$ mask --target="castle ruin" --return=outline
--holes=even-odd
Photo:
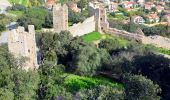
[[[98,32],[102,33],[106,32],[109,27],[109,23],[107,21],[106,9],[103,7],[102,6],[94,9],[93,7],[92,9],[92,13],[91,17],[87,18],[84,22],[75,24],[73,25],[74,26],[68,27],[68,8],[66,4],[64,5],[59,4],[55,4],[53,8],[53,26],[54,30],[53,31],[58,33],[62,31],[62,30],[66,30],[70,31],[73,36],[80,36],[94,31],[98,31]]]
[[[31,69],[29,70],[34,70],[38,68],[37,60],[36,45],[35,34],[35,30],[33,25],[29,25],[28,28],[28,32],[25,31],[24,27],[19,27],[16,29],[11,30],[9,34],[8,41],[8,46],[9,52],[11,52],[14,56],[14,57],[18,58],[23,57],[29,58],[28,59],[25,63],[25,64],[22,69],[28,70]]]
[[[63,5],[59,4],[55,4],[53,7],[53,27],[54,25],[53,29],[54,27],[54,32],[57,32],[58,33],[62,31],[63,30],[68,30],[68,8],[66,4]]]
[[[96,8],[95,11],[94,15],[95,15],[96,28],[96,32],[97,31],[101,33],[107,32],[109,28],[109,24],[107,20],[107,14],[105,13],[107,13],[105,8],[101,6],[101,7]]]
[[[133,40],[144,43],[145,44],[152,44],[158,47],[162,47],[168,49],[170,49],[170,43],[168,38],[168,42],[166,38],[157,38],[157,35],[155,38],[151,37],[144,36],[144,34],[140,34],[143,32],[131,33],[123,30],[119,30],[114,28],[109,27],[109,24],[107,20],[107,11],[105,7],[102,4],[98,3],[90,3],[89,5],[91,9],[90,8],[90,13],[91,17],[87,18],[84,22],[76,24],[70,27],[68,27],[68,9],[67,5],[60,6],[62,5],[60,4],[54,5],[53,10],[53,28],[55,28],[51,31],[59,33],[60,32],[63,30],[68,30],[74,36],[81,36],[89,33],[95,31],[102,33],[105,33],[118,36],[131,40]],[[165,42],[167,46],[164,46],[159,43],[161,42],[156,42],[157,40],[160,41],[160,40]]]

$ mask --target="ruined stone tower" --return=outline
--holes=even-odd
[[[62,5],[61,4],[57,4],[56,6],[56,3],[53,7],[53,24],[54,32],[57,32],[58,33],[62,31],[63,30],[68,30],[68,8],[66,4]]]
[[[105,10],[105,8],[101,6],[102,7],[96,8],[95,13],[95,17],[96,27],[96,31],[101,32],[99,33],[107,32],[109,28],[109,24],[107,20],[106,8]]]
[[[21,57],[25,57],[28,58],[28,59],[23,67],[23,69],[27,70],[31,69],[29,70],[34,70],[38,68],[37,59],[36,47],[35,34],[35,30],[33,25],[29,25],[28,28],[28,32],[25,31],[24,27],[18,27],[18,29],[15,29],[11,30],[8,38],[8,46],[9,52],[10,52],[17,58]]]

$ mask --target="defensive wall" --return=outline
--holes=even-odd
[[[126,38],[126,39],[138,41],[143,43],[144,44],[151,44],[157,47],[160,47],[165,48],[170,50],[170,39],[160,36],[147,36],[140,34],[138,34],[142,32],[136,33],[132,33],[122,30],[117,30],[119,29],[109,27],[109,24],[107,20],[107,12],[103,5],[99,4],[92,4],[91,2],[90,7],[90,13],[92,17],[87,18],[84,22],[76,24],[72,26],[67,29],[68,23],[68,8],[65,4],[64,6],[58,5],[54,6],[53,13],[54,14],[53,17],[54,29],[52,29],[49,31],[54,30],[54,32],[58,32],[64,30],[69,30],[73,36],[81,36],[85,34],[87,34],[94,31],[97,31],[101,33],[105,33],[115,35]],[[61,10],[56,10],[56,9],[60,9]],[[64,27],[59,27],[59,26],[63,26]],[[64,15],[64,17],[62,16],[60,15]]]
[[[84,22],[76,24],[72,25],[74,26],[69,27],[69,29],[68,29],[71,33],[73,36],[81,36],[85,34],[87,34],[91,32],[95,31],[95,20],[94,16],[87,18]]]
[[[37,59],[36,45],[35,36],[35,30],[33,25],[29,25],[28,28],[29,31],[27,33],[24,28],[25,27],[19,27],[16,29],[11,30],[9,34],[8,41],[8,48],[9,52],[10,52],[16,57],[14,58],[18,58],[23,57],[28,58],[26,62],[25,63],[24,67],[21,69],[30,70],[28,69],[34,70],[38,68]]]

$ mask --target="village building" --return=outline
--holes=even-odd
[[[169,24],[170,22],[170,14],[167,14],[163,16],[163,20],[164,18],[166,22],[167,21]]]
[[[110,0],[97,0],[100,2],[104,3],[106,5],[110,5],[111,1],[110,3]]]
[[[157,4],[164,6],[166,3],[162,1],[161,1]]]
[[[111,3],[109,6],[109,11],[114,12],[118,11],[117,7],[118,9],[118,3],[112,2]]]
[[[163,11],[164,9],[164,7],[160,5],[157,5],[156,8],[157,12],[159,13]]]
[[[135,8],[139,6],[136,2],[129,1],[125,1],[122,3],[122,7],[126,9],[131,8]]]
[[[160,18],[159,17],[156,13],[151,14],[147,15],[147,21],[150,23],[154,23],[157,22],[155,23],[159,22]]]
[[[132,20],[131,18],[132,22],[134,22],[136,24],[144,24],[145,22],[144,18],[140,16],[132,16]]]
[[[151,2],[147,2],[146,4],[145,2],[144,9],[146,10],[150,10],[154,7],[156,7],[154,6],[156,5]]]
[[[166,14],[170,14],[170,10],[168,9],[166,10],[164,10],[165,15]]]
[[[45,0],[45,7],[49,9],[53,9],[52,8],[55,3],[55,0]]]
[[[137,4],[138,2],[140,6],[144,6],[145,2],[145,0],[137,0]]]

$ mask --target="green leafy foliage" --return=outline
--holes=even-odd
[[[127,79],[125,79],[125,92],[126,94],[125,99],[130,100],[160,100],[160,97],[157,95],[159,94],[161,90],[158,85],[153,83],[153,81],[151,81],[151,80],[144,77],[144,76],[139,75],[135,75],[133,76],[126,76]]]
[[[99,53],[98,50],[97,51],[94,47],[86,46],[81,48],[77,51],[77,55],[75,55],[74,60],[74,66],[76,67],[75,71],[77,74],[84,75],[94,75],[97,69],[100,65],[101,64],[100,61],[101,63],[101,58]]]
[[[114,87],[121,91],[123,90],[123,85],[121,84],[119,84],[110,80],[105,78],[102,78],[98,77],[100,78],[87,77],[79,76],[71,74],[64,74],[63,78],[64,77],[65,77],[64,82],[64,86],[66,87],[71,91],[76,91],[85,89],[89,89],[100,85],[107,85],[111,87]]]
[[[0,25],[0,32],[4,31],[6,29],[5,25],[1,24]]]
[[[99,42],[99,47],[102,48],[106,49],[108,52],[112,53],[113,51],[125,48],[126,44],[125,46],[121,41],[122,40],[117,38],[116,40],[116,38],[114,39],[109,38],[111,39],[107,39],[101,40],[100,44]]]
[[[31,8],[26,11],[23,16],[22,16],[17,20],[18,24],[25,27],[26,29],[28,25],[35,25],[36,30],[37,29],[41,29],[43,24],[44,24],[45,19],[47,14],[49,14],[46,12],[48,11],[42,8],[34,7],[36,8]],[[46,19],[46,23],[47,21],[50,22],[46,24],[49,24],[52,22],[48,21],[50,19]]]
[[[37,72],[28,71],[28,72],[20,69],[22,68],[17,65],[23,65],[21,64],[17,64],[14,62],[21,62],[18,60],[13,58],[13,57],[9,52],[8,54],[7,46],[5,45],[1,45],[3,46],[0,46],[0,80],[0,99],[3,100],[10,99],[8,100],[17,99],[15,100],[21,99],[25,99],[27,100],[32,99],[36,99],[37,97],[36,92],[35,90],[37,89],[39,80],[39,76],[38,76]],[[23,63],[23,60],[22,61]]]
[[[123,92],[119,90],[117,90],[117,88],[109,86],[104,85],[100,85],[92,89],[85,89],[80,91],[75,95],[81,99],[90,100],[123,100],[124,98]]]
[[[81,0],[77,3],[78,5],[78,6],[81,10],[82,12],[83,10],[83,9],[87,7],[88,5],[88,0]]]
[[[144,35],[159,35],[167,37],[169,37],[170,29],[169,31],[169,26],[167,25],[156,25],[151,27],[141,26],[142,27],[142,31],[146,34]]]
[[[69,10],[68,19],[68,21],[74,24],[75,23],[83,22],[86,18],[86,16],[83,16],[82,13],[71,11],[73,10]]]

